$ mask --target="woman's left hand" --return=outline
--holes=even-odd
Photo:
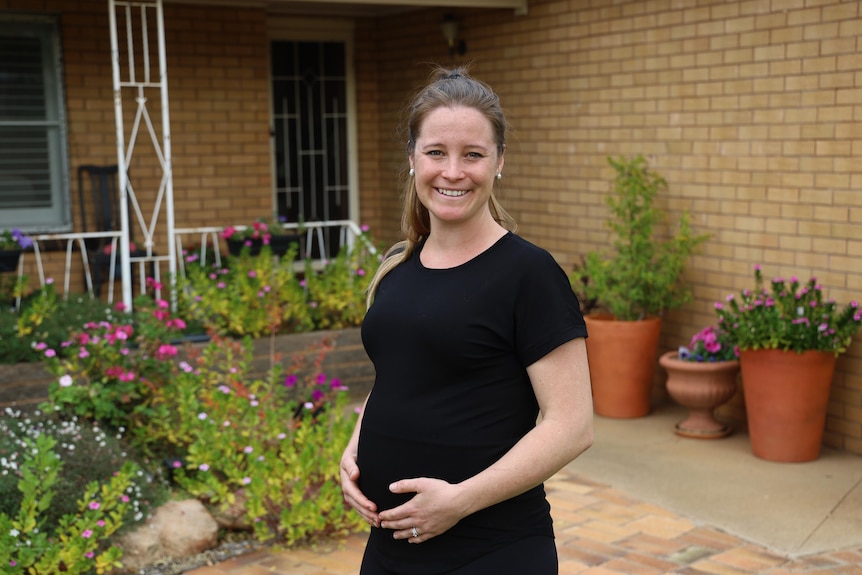
[[[461,491],[458,486],[439,479],[423,478],[399,480],[390,485],[390,491],[397,494],[404,493],[415,493],[414,497],[400,506],[384,511],[379,514],[381,528],[393,530],[394,539],[406,539],[411,543],[421,543],[445,532],[469,513],[460,502],[459,497]]]

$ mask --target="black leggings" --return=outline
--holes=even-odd
[[[532,536],[489,553],[467,564],[441,575],[558,575],[558,558],[554,539],[546,536]],[[378,563],[373,553],[365,553],[359,575],[401,575],[397,572],[389,570]]]

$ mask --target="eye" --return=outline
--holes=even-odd
[[[443,152],[439,150],[431,150],[426,152],[426,154],[430,156],[442,156],[443,154]]]
[[[468,158],[475,159],[481,159],[485,157],[484,155],[478,152],[469,152],[467,155]]]

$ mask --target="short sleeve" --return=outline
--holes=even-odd
[[[520,361],[526,368],[559,346],[571,340],[588,335],[578,300],[564,271],[548,252],[537,248],[537,253],[521,266],[523,272],[519,279],[515,305],[515,319],[516,349]]]

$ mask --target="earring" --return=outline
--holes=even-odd
[[[498,172],[496,176],[497,181],[502,179],[502,173],[500,172]]]
[[[415,173],[413,168],[411,166],[408,173],[410,177],[414,176]]]

